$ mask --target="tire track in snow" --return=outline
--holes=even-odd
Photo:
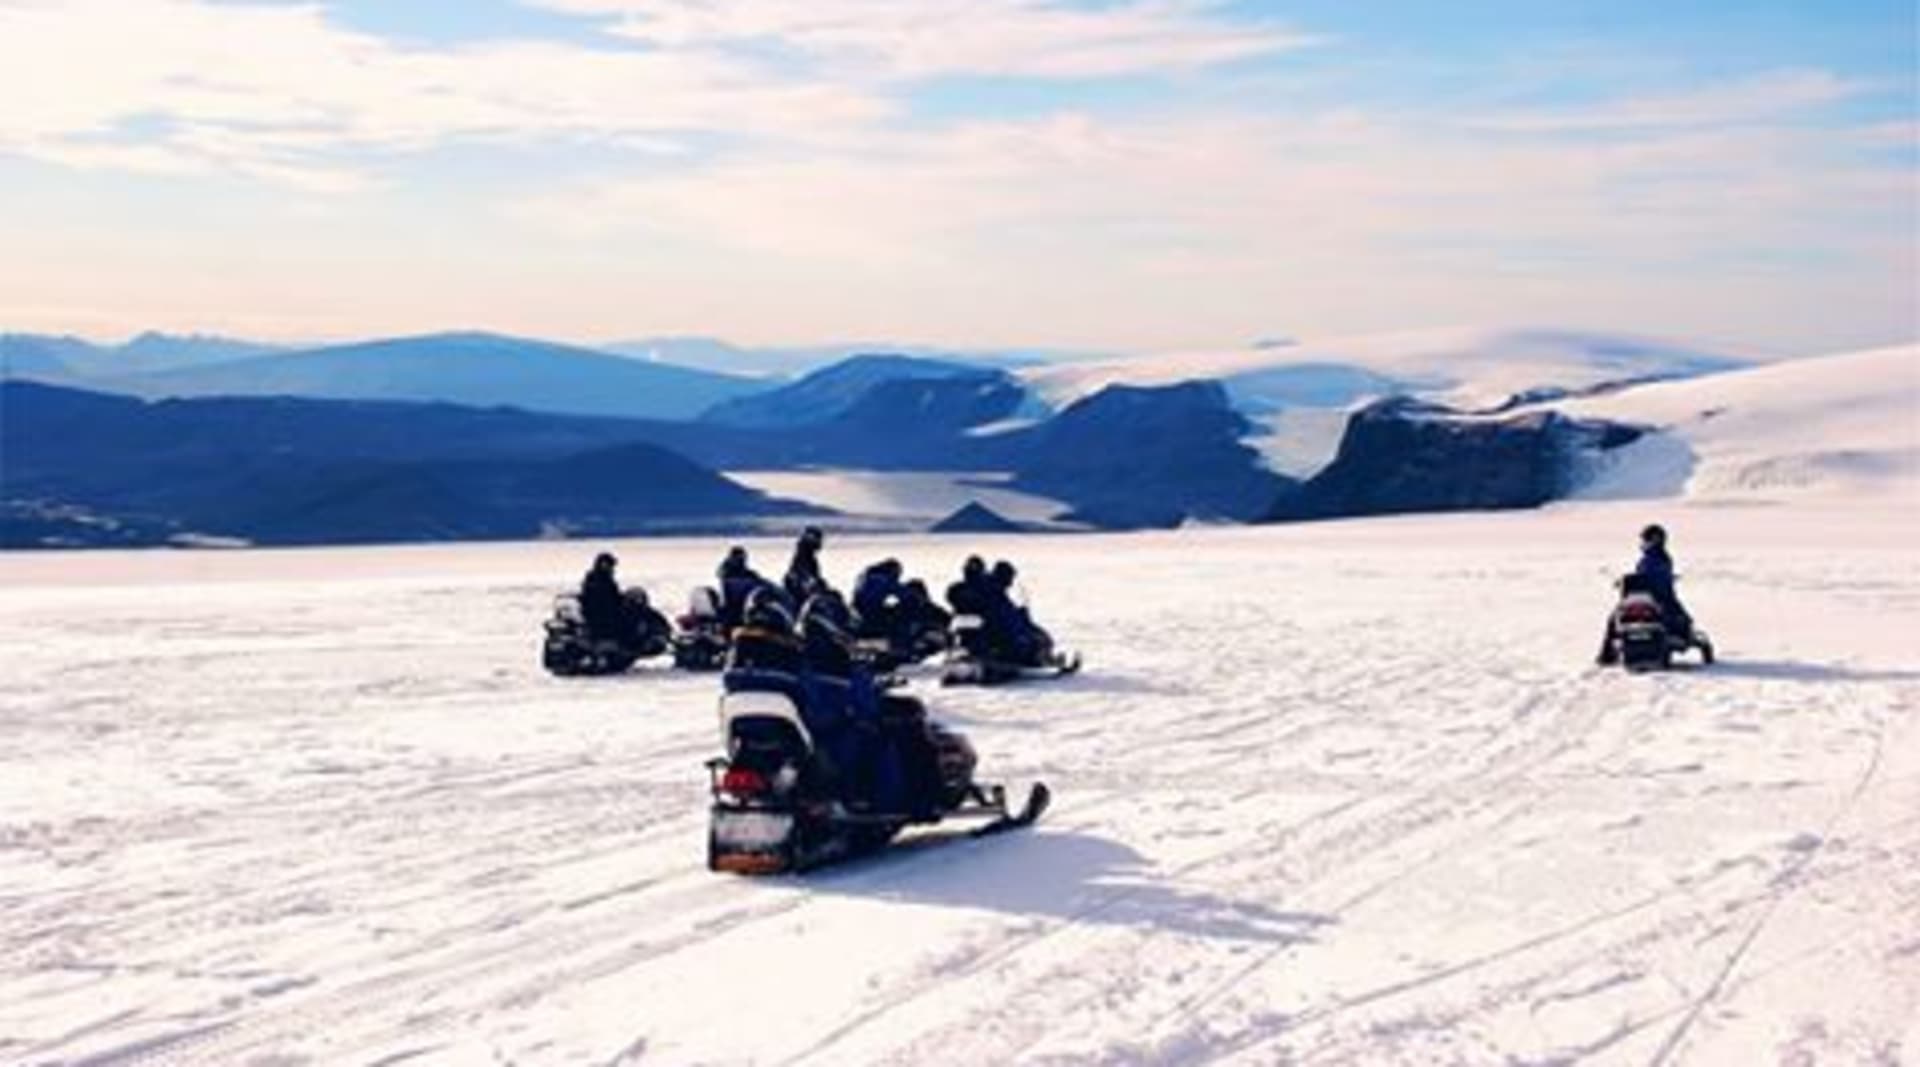
[[[1842,803],[1822,827],[1819,843],[1813,848],[1798,852],[1785,871],[1775,878],[1776,889],[1768,898],[1764,907],[1721,966],[1706,990],[1694,1000],[1675,1028],[1662,1043],[1649,1061],[1649,1067],[1660,1067],[1669,1062],[1706,1008],[1718,997],[1783,902],[1800,888],[1802,871],[1825,849],[1834,829],[1854,808],[1873,780],[1881,765],[1888,726],[1882,721],[1868,762],[1859,779]]]
[[[1080,928],[1082,924],[1155,887],[1157,883],[1113,887],[1089,904],[1035,932],[1011,938],[974,957],[961,970],[929,974],[842,1023],[798,1053],[781,1061],[790,1067],[812,1059],[879,1018],[932,993],[950,990],[956,983],[980,975],[1026,951]],[[1183,878],[1242,852],[1245,846],[1238,842],[1179,865],[1164,874],[1158,881],[1173,881]],[[1335,818],[1364,801],[1355,798],[1313,813],[1282,829],[1283,837],[1321,821]]]
[[[1579,746],[1601,714],[1590,702],[1577,705],[1579,723],[1569,726],[1567,716],[1551,716],[1549,731],[1499,748],[1478,770],[1426,790],[1378,817],[1352,828],[1349,837],[1360,844],[1350,844],[1330,862],[1323,854],[1319,871],[1295,891],[1307,891],[1340,873],[1346,864],[1375,854],[1436,823],[1465,823],[1482,812],[1514,804],[1495,824],[1502,824],[1523,817],[1557,784],[1537,772],[1555,758]],[[1201,1014],[1254,975],[1293,951],[1296,945],[1280,945],[1259,954],[1149,1026],[1147,1032],[1193,1031]],[[1491,840],[1482,827],[1470,825],[1447,842],[1323,910],[1336,918],[1443,856],[1456,856],[1461,845],[1484,844]],[[1534,709],[1554,702],[1536,693],[1523,701],[1517,720],[1532,720]],[[1559,682],[1558,690],[1580,687],[1579,681]],[[1524,760],[1517,769],[1510,765],[1516,756]]]
[[[839,1029],[787,1063],[800,1063],[825,1051],[863,1025],[933,992],[948,992],[958,983],[999,967],[1018,954],[1078,927],[1081,922],[1113,907],[1146,887],[1117,891],[1060,926],[1026,938],[1004,951],[980,957],[959,973],[947,972],[885,1001]],[[1393,808],[1316,842],[1306,855],[1317,858],[1331,842],[1352,840],[1369,830],[1376,847],[1356,850],[1361,856],[1374,853],[1380,840],[1397,841],[1447,817],[1461,815],[1460,803],[1447,798],[1472,778],[1399,800]],[[1228,860],[1242,860],[1249,851],[1245,841],[1237,841],[1205,856],[1176,868],[1161,880],[1185,878]],[[1529,765],[1536,768],[1579,742],[1581,736],[1564,737],[1554,746],[1554,737],[1570,733],[1565,728],[1541,737],[1523,738],[1509,748],[1517,752],[1552,746]],[[1365,795],[1324,810],[1294,826],[1284,837],[1295,837],[1324,822],[1339,822],[1337,818],[1378,798]],[[1329,865],[1304,885],[1313,885],[1340,872],[1338,865]],[[995,1049],[995,1054],[1019,1059],[1029,1047],[1025,1045],[1010,1049]],[[1050,982],[1049,976],[1043,974],[1019,987],[1028,991]],[[1397,816],[1414,815],[1410,824],[1395,831],[1386,827],[1397,826]],[[1283,943],[1264,957],[1269,961],[1294,946]],[[927,1042],[917,1041],[913,1044],[946,1047],[946,1039],[937,1037]],[[1500,768],[1503,762],[1490,758],[1482,774]],[[1244,885],[1258,877],[1243,876],[1234,880]],[[1272,849],[1270,854],[1282,857],[1283,849]],[[1512,776],[1526,777],[1526,768]],[[1515,716],[1516,720],[1530,718],[1525,713]],[[1497,789],[1487,789],[1488,795],[1501,792]],[[1538,696],[1526,704],[1538,703]]]

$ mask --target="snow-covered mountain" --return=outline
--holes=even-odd
[[[1915,490],[1920,470],[1920,347],[1908,346],[1836,356],[1786,361],[1688,378],[1614,387],[1467,412],[1404,396],[1368,404],[1346,419],[1333,460],[1278,503],[1271,517],[1282,520],[1420,511],[1532,507],[1571,496],[1597,498],[1768,497],[1809,492]]]
[[[794,427],[829,422],[849,412],[872,388],[890,381],[976,377],[986,373],[976,366],[921,357],[891,354],[856,355],[812,371],[788,385],[738,397],[717,404],[700,415],[703,422],[739,427]]]
[[[1187,351],[1029,368],[1021,376],[1045,402],[1057,408],[1114,384],[1159,385],[1191,380],[1212,380],[1222,383],[1236,408],[1258,427],[1248,441],[1275,472],[1298,478],[1310,476],[1332,460],[1344,433],[1348,412],[1372,400],[1393,396],[1412,396],[1466,410],[1495,407],[1525,396],[1553,396],[1617,383],[1703,375],[1747,366],[1749,358],[1692,345],[1624,334],[1534,327],[1490,329],[1455,328],[1396,332],[1293,342],[1269,342],[1243,349]]]
[[[887,342],[848,342],[792,346],[740,345],[717,338],[698,336],[662,336],[611,342],[596,346],[602,351],[641,360],[712,371],[729,375],[781,379],[799,377],[856,356],[881,354],[960,363],[979,368],[1015,368],[1086,357],[1083,353],[1036,349],[1029,350],[957,349],[928,344]]]
[[[1254,414],[1290,407],[1344,407],[1367,398],[1400,392],[1463,408],[1488,407],[1534,390],[1580,390],[1604,384],[1653,378],[1687,377],[1740,367],[1751,361],[1736,355],[1632,335],[1545,328],[1466,329],[1456,328],[1374,334],[1298,342],[1268,343],[1245,349],[1178,352],[1030,368],[1022,374],[1041,395],[1057,406],[1112,384],[1152,385],[1199,379],[1221,381],[1243,411]]]
[[[1749,497],[1891,489],[1911,494],[1920,489],[1920,345],[1910,345],[1782,362],[1691,380],[1651,384],[1558,405],[1569,414],[1647,426],[1658,431],[1610,456],[1581,494],[1594,497],[1685,496],[1695,498]]]

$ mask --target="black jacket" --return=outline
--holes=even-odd
[[[626,601],[616,580],[610,571],[594,567],[582,579],[579,598],[582,615],[589,630],[599,636],[613,636],[623,633],[627,620]]]

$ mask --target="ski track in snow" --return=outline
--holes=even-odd
[[[537,668],[538,623],[592,546],[516,545],[235,554],[104,554],[0,557],[0,634],[9,650],[0,747],[0,1062],[30,1064],[582,1063],[963,1064],[1901,1064],[1920,1051],[1920,568],[1911,513],[1698,507],[1671,516],[1687,600],[1721,645],[1721,667],[1635,677],[1587,665],[1639,512],[1613,504],[1527,514],[1116,537],[985,539],[986,550],[1020,559],[1042,618],[1088,657],[1087,673],[1059,683],[993,690],[915,689],[980,747],[983,778],[1054,786],[1056,807],[1035,831],[986,840],[914,835],[888,853],[800,878],[741,880],[704,871],[705,758],[714,752],[716,679],[651,669],[608,680],[551,680]],[[720,552],[711,542],[622,545],[625,576],[674,603]],[[942,581],[977,542],[905,537],[829,544],[836,577],[883,553]]]

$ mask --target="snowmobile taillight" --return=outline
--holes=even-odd
[[[1624,606],[1621,610],[1621,617],[1624,622],[1647,623],[1659,621],[1660,613],[1656,607],[1642,603],[1633,603]]]
[[[758,772],[749,768],[734,766],[727,769],[721,780],[721,791],[736,796],[752,796],[767,792],[769,784],[766,778]]]

